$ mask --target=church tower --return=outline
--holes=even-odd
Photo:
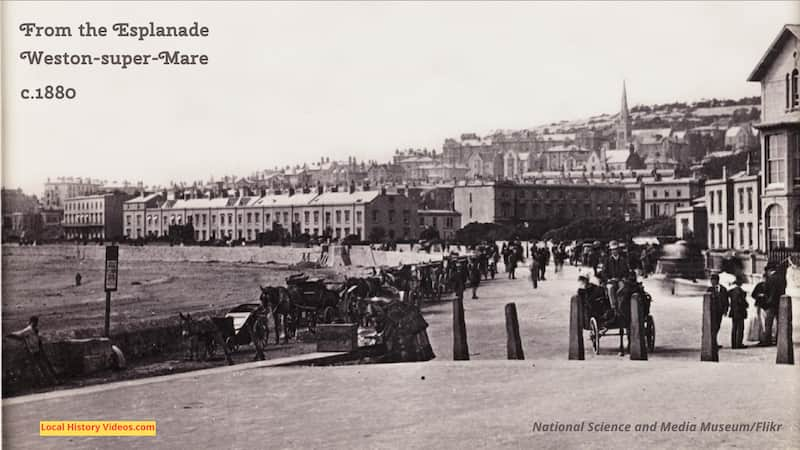
[[[625,82],[623,80],[623,86],[620,112],[617,126],[616,139],[616,149],[627,149],[631,139],[631,122],[628,107]]]

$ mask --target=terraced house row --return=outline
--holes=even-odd
[[[277,229],[285,230],[293,235],[306,234],[313,236],[331,235],[334,239],[354,235],[363,240],[376,238],[411,239],[418,237],[417,203],[400,192],[389,193],[384,190],[357,191],[351,187],[349,191],[338,192],[317,190],[296,192],[292,189],[285,193],[278,191],[261,196],[237,196],[213,198],[178,198],[173,194],[158,193],[135,198],[126,202],[123,209],[124,236],[130,239],[143,238],[155,238],[168,235],[170,225],[193,224],[195,241],[203,241],[231,239],[257,240],[259,233]]]

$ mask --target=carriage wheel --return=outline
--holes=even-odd
[[[646,340],[647,348],[649,352],[653,352],[655,347],[656,331],[654,321],[652,315],[648,315],[645,321],[646,333]]]
[[[600,337],[599,328],[596,320],[593,316],[590,320],[590,339],[592,344],[592,348],[595,354],[599,354],[599,345]]]
[[[336,316],[334,308],[333,308],[329,306],[324,308],[321,317],[321,322],[324,324],[329,324],[334,322]]]

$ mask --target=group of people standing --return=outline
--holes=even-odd
[[[757,316],[752,318],[749,340],[757,340],[759,346],[768,346],[775,345],[776,324],[778,317],[780,297],[786,293],[786,271],[788,267],[786,263],[779,264],[774,262],[769,262],[765,267],[761,280],[754,286],[751,296],[757,309]],[[749,304],[747,300],[747,294],[742,287],[743,281],[742,276],[737,276],[730,290],[720,285],[719,274],[711,274],[711,286],[707,291],[712,297],[711,311],[714,340],[718,348],[723,347],[718,344],[717,337],[723,319],[727,314],[731,321],[731,348],[736,349],[744,348],[745,322],[748,317]]]

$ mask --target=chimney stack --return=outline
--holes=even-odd
[[[349,189],[349,193],[352,194],[356,191],[355,183],[352,179],[350,185]]]

